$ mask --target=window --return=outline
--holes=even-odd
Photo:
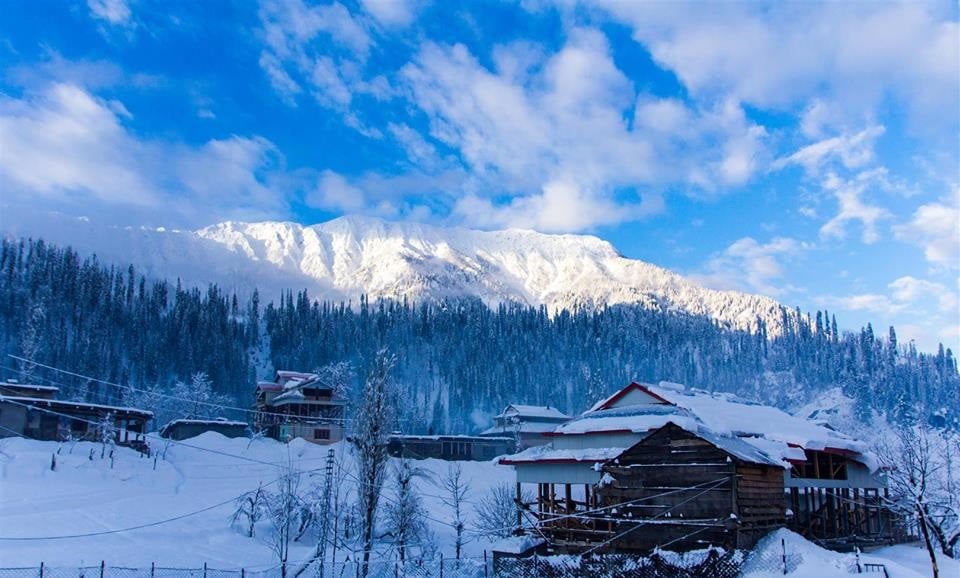
[[[323,440],[330,440],[330,429],[314,429],[314,439]]]

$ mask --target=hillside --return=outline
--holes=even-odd
[[[52,215],[26,215],[4,220],[2,233],[9,238],[30,236],[77,249],[83,256],[95,253],[105,262],[119,264],[135,263],[146,275],[159,279],[180,279],[193,287],[214,283],[226,289],[249,293],[255,286],[266,299],[279,296],[281,291],[307,289],[311,297],[323,300],[357,302],[361,296],[418,301],[451,298],[478,298],[488,305],[507,303],[547,307],[552,313],[582,307],[593,308],[621,304],[639,304],[645,308],[707,316],[731,328],[755,330],[758,317],[765,322],[768,335],[778,335],[783,329],[783,309],[775,300],[757,295],[707,289],[661,267],[621,256],[611,244],[593,236],[543,234],[526,230],[483,231],[387,221],[368,217],[346,216],[310,227],[288,222],[225,222],[194,231],[105,227],[88,220]]]

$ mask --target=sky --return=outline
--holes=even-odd
[[[623,255],[672,269],[710,287],[764,294],[806,311],[827,310],[850,330],[871,322],[879,335],[895,324],[900,343],[914,340],[920,349],[960,346],[960,34],[956,2],[651,2],[612,0],[439,2],[426,0],[234,1],[89,0],[82,2],[8,0],[0,20],[0,205],[83,216],[111,225],[195,228],[226,220],[288,220],[311,224],[349,213],[484,229],[523,228],[545,232],[592,234],[611,241]]]

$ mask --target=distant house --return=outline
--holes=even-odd
[[[539,406],[516,404],[510,404],[499,414],[494,417],[494,426],[480,433],[481,436],[512,437],[519,443],[520,449],[544,445],[551,440],[543,434],[553,431],[560,425],[573,418],[550,406]]]
[[[165,424],[159,431],[160,437],[176,440],[182,440],[198,436],[207,432],[215,432],[229,438],[248,437],[249,426],[246,422],[234,421],[223,419],[208,420],[192,419],[177,419]]]
[[[103,439],[103,429],[107,428],[117,444],[132,447],[141,451],[149,451],[144,436],[146,424],[153,416],[152,412],[133,408],[60,400],[55,399],[58,389],[54,387],[6,382],[0,385],[0,437],[21,436],[39,440],[58,441],[69,439],[99,441]]]
[[[640,550],[658,547],[689,550],[708,542],[746,548],[771,527],[787,526],[817,541],[891,539],[898,530],[889,512],[881,506],[885,483],[874,458],[861,443],[841,433],[776,409],[725,394],[712,393],[663,382],[657,385],[632,383],[548,435],[552,443],[500,459],[500,463],[516,468],[518,497],[523,485],[536,485],[536,501],[525,506],[537,520],[537,535],[549,537],[554,548],[579,552],[601,545],[608,549]]]
[[[258,383],[256,391],[256,408],[255,427],[273,439],[285,441],[295,438],[302,438],[312,443],[329,444],[343,440],[343,423],[346,400],[338,397],[333,387],[325,383],[316,374],[282,370],[276,372],[274,381]]]
[[[448,435],[391,435],[388,444],[388,451],[391,456],[415,459],[423,459],[432,458],[450,461],[487,461],[500,456],[512,453],[515,449],[515,439],[511,437]]]

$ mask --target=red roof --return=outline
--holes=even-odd
[[[648,388],[641,384],[636,382],[631,382],[631,383],[605,400],[599,407],[594,407],[593,411],[608,409],[615,403],[624,397],[632,390],[636,389],[666,404],[673,405],[673,403],[657,394],[653,392]]]

